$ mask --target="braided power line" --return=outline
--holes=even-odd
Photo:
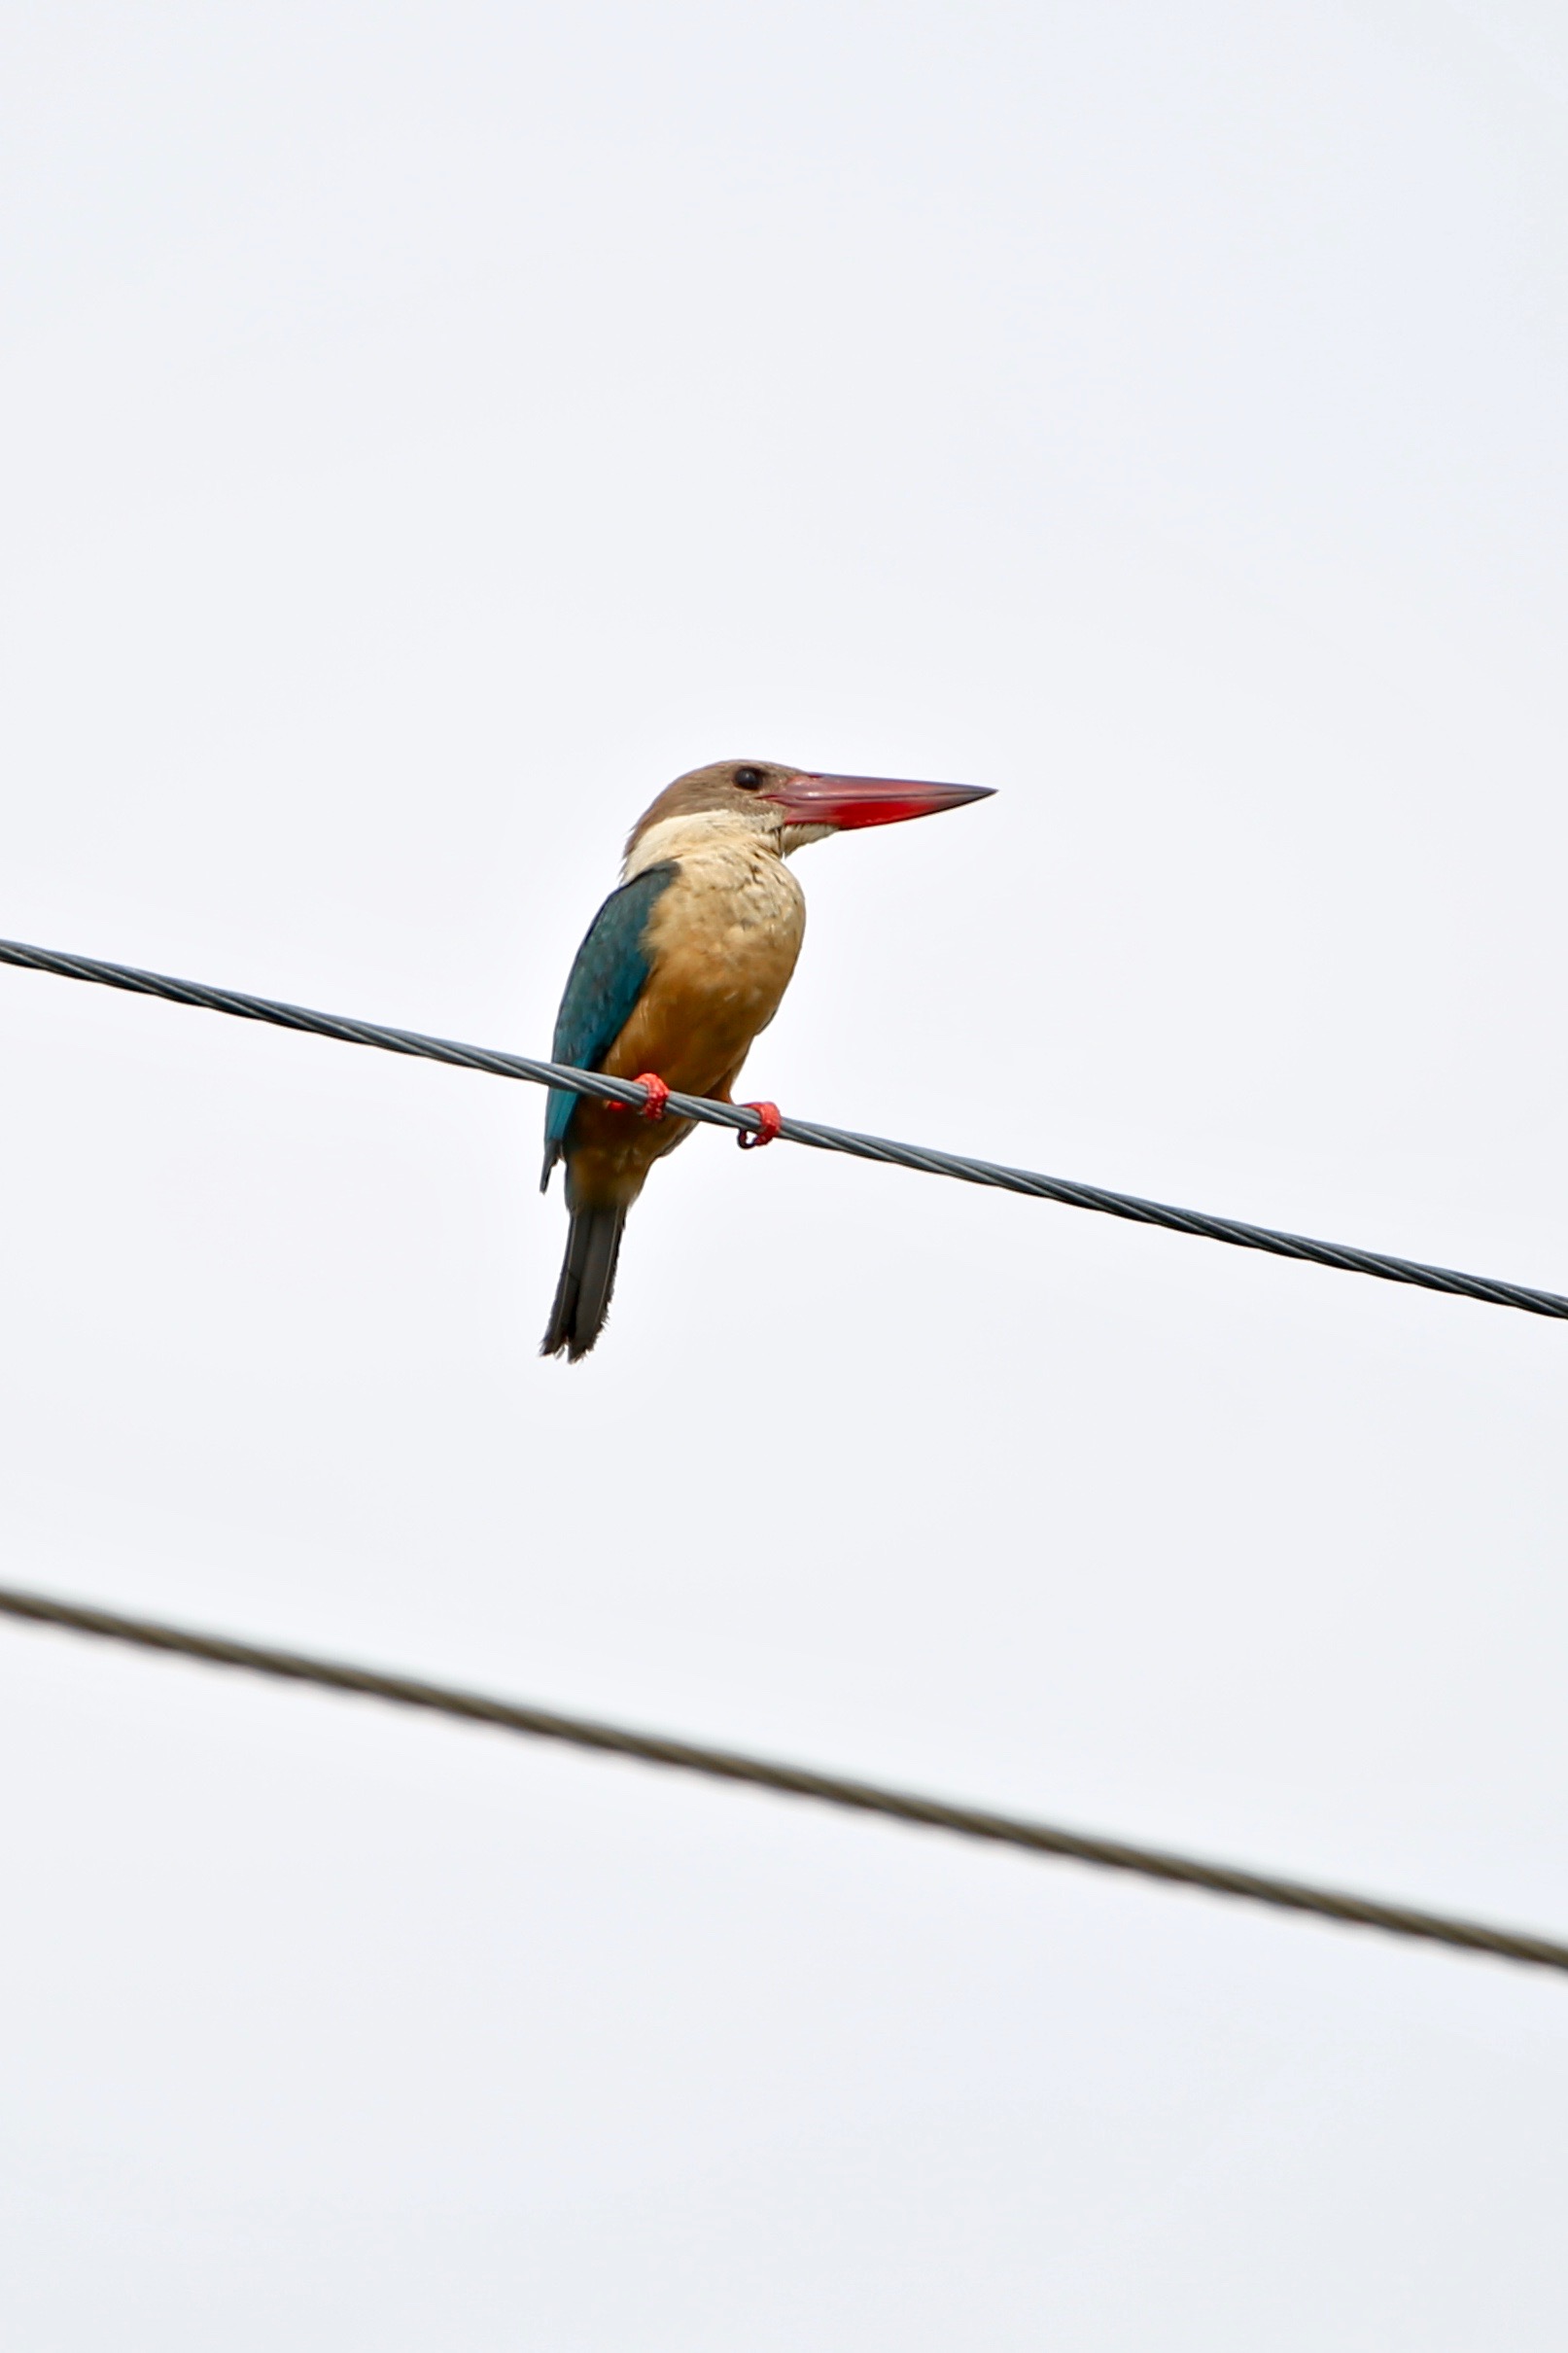
[[[1031,1172],[786,1117],[776,1133],[796,1143],[1032,1197],[1260,1251],[1556,1318],[1568,1318],[1568,1297],[1529,1286],[1305,1237]],[[644,1107],[648,1098],[642,1085],[576,1069],[324,1012],[98,960],[0,939],[0,962],[399,1054]],[[763,1125],[754,1108],[671,1093],[667,1107],[673,1115],[754,1137]]]
[[[0,1588],[0,1615],[276,1678],[359,1695],[523,1735],[781,1793],[974,1839],[1060,1857],[1534,1966],[1568,1972],[1568,1944],[1163,1851],[725,1749],[517,1703],[473,1692],[91,1607],[24,1590]]]

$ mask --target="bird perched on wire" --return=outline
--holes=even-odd
[[[689,1134],[692,1123],[663,1111],[670,1091],[728,1102],[752,1039],[772,1021],[794,968],[804,935],[805,898],[784,861],[794,850],[832,834],[929,815],[990,795],[987,788],[815,773],[782,763],[742,759],[717,762],[676,779],[639,820],[628,840],[620,884],[601,907],[575,958],[558,1015],[552,1051],[555,1062],[645,1083],[649,1097],[644,1112],[556,1089],[547,1098],[542,1190],[562,1158],[571,1223],[563,1267],[541,1353],[578,1359],[594,1346],[608,1313],[625,1218],[652,1165]],[[767,1141],[778,1129],[778,1110],[763,1104],[760,1133],[740,1141]]]

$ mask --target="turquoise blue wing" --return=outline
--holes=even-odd
[[[674,860],[649,867],[614,892],[600,909],[575,959],[557,1017],[551,1059],[578,1069],[596,1070],[630,1017],[645,984],[651,966],[645,936],[653,908],[678,870]],[[547,1097],[542,1190],[547,1185],[551,1170],[563,1153],[577,1097],[566,1090],[552,1090]]]

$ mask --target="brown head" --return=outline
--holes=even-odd
[[[837,831],[892,823],[950,809],[988,796],[993,789],[803,771],[786,763],[730,758],[687,773],[669,785],[638,822],[626,845],[629,859],[645,832],[669,820],[708,814],[732,814],[754,830],[775,834],[782,855]]]

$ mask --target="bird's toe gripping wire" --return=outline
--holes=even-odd
[[[749,1103],[739,1106],[757,1113],[759,1125],[755,1132],[744,1131],[737,1135],[737,1142],[741,1149],[753,1149],[770,1143],[778,1138],[782,1130],[783,1117],[777,1105],[766,1101]]]
[[[737,1106],[756,1113],[758,1121],[757,1130],[738,1133],[736,1141],[743,1149],[754,1148],[773,1142],[782,1132],[783,1116],[777,1105],[764,1101],[745,1104]],[[658,1074],[645,1071],[633,1082],[645,1089],[645,1099],[639,1115],[655,1122],[664,1118],[672,1090]],[[605,1107],[616,1111],[635,1107],[611,1101]]]
[[[645,1101],[641,1106],[628,1106],[615,1101],[607,1101],[604,1107],[615,1111],[637,1108],[643,1118],[653,1121],[662,1120],[672,1091],[666,1082],[656,1073],[645,1072],[639,1074],[634,1083],[645,1089]]]

